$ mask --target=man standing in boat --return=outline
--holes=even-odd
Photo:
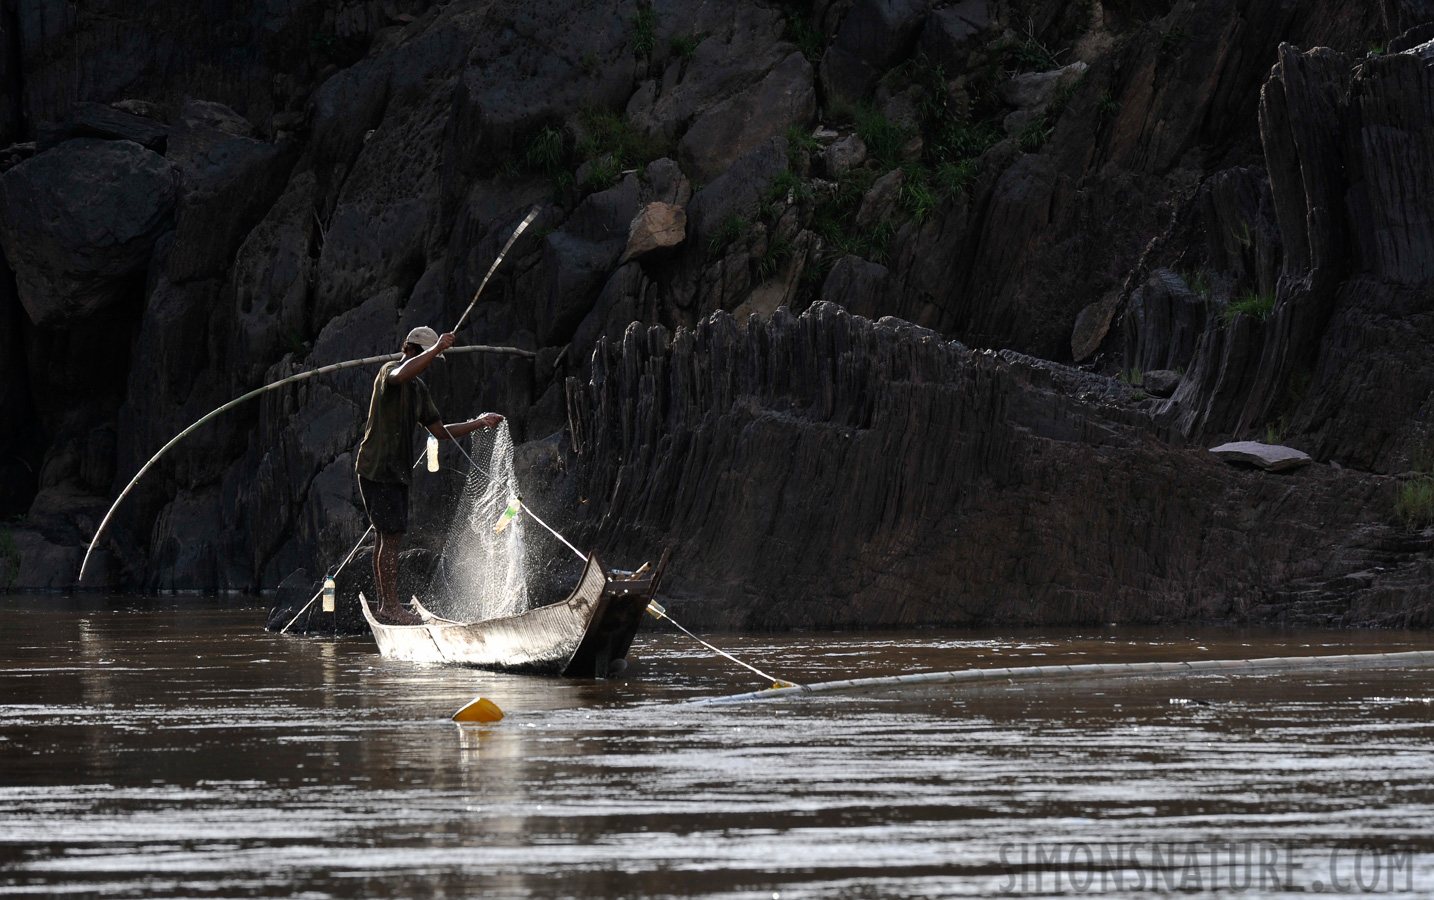
[[[440,440],[458,439],[482,427],[496,428],[504,418],[492,412],[466,422],[445,426],[420,376],[456,340],[453,333],[438,334],[428,326],[419,326],[408,334],[402,346],[403,359],[385,363],[375,378],[367,425],[356,459],[356,469],[363,505],[377,536],[373,560],[380,604],[374,614],[381,620],[394,624],[422,624],[418,616],[400,603],[397,594],[398,558],[407,528],[409,487],[413,460],[413,427],[420,426]]]

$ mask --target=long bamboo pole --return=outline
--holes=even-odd
[[[179,433],[163,446],[135,475],[116,499],[101,522],[89,544],[77,580],[77,585],[82,584],[87,565],[94,549],[121,502],[165,453],[201,426],[223,413],[245,402],[277,388],[336,371],[401,359],[402,352],[335,363],[289,376],[246,393],[226,403],[200,418]],[[535,357],[535,352],[516,348],[479,345],[448,348],[447,353],[483,352]]]
[[[850,693],[927,685],[978,683],[996,684],[1020,680],[1042,680],[1201,674],[1228,674],[1263,671],[1308,671],[1329,668],[1434,666],[1434,651],[1402,651],[1385,653],[1305,656],[1240,659],[1114,663],[1059,664],[1018,667],[999,667],[933,672],[821,682],[689,701],[696,705],[765,701],[823,693]]]

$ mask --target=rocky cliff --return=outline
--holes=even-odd
[[[10,588],[67,587],[107,501],[171,434],[234,395],[303,368],[390,350],[411,325],[454,323],[513,225],[535,204],[540,210],[459,339],[535,349],[537,361],[471,357],[446,361],[427,380],[452,418],[492,408],[510,414],[532,498],[596,546],[634,558],[674,543],[673,585],[709,623],[749,626],[1210,619],[1425,622],[1431,573],[1434,341],[1434,7],[1420,0],[1289,2],[1282,0],[916,0],[290,3],[281,8],[111,2],[98,7],[6,0],[0,3],[0,514],[0,575]],[[364,529],[350,474],[371,375],[358,371],[275,394],[196,433],[123,506],[91,583],[134,588],[268,589],[345,551]],[[1205,449],[1233,437],[1304,449],[1316,465],[1282,474],[1232,468]],[[436,524],[453,489],[452,472],[419,483],[414,503]]]

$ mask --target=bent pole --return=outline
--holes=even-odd
[[[540,207],[535,204],[511,235],[491,265],[489,270],[480,284],[472,300],[452,330],[452,334],[458,332],[463,326],[467,318],[474,308],[486,285],[509,251],[522,233],[535,219],[540,211]]]
[[[88,560],[119,505],[141,479],[167,451],[201,426],[225,412],[247,401],[277,388],[340,370],[401,359],[402,352],[335,363],[289,376],[246,393],[222,405],[194,422],[167,442],[135,475],[115,500],[98,527],[87,549],[76,583],[82,585]],[[483,352],[535,357],[535,352],[516,348],[481,345],[450,347],[445,353]]]

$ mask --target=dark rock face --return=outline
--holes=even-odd
[[[109,500],[168,437],[233,396],[314,365],[393,351],[409,327],[457,322],[514,225],[535,205],[540,214],[486,288],[459,339],[534,349],[537,358],[449,358],[424,377],[451,420],[496,408],[509,416],[527,475],[561,527],[584,527],[604,549],[645,559],[668,538],[680,547],[672,584],[713,601],[705,621],[754,625],[1221,619],[1418,622],[1429,548],[1392,525],[1393,475],[1423,466],[1434,440],[1434,231],[1430,59],[1434,14],[1424,0],[1319,3],[834,0],[808,4],[419,0],[333,6],[303,0],[263,11],[168,2],[112,5],[100,16],[47,4],[0,3],[0,509],[11,517],[25,586],[63,586]],[[255,590],[300,585],[347,552],[365,528],[351,473],[374,373],[354,370],[265,397],[197,431],[163,460],[121,508],[88,586]],[[1281,475],[1233,471],[1203,458],[1205,447],[1247,439],[1292,445],[1317,464]],[[415,483],[413,545],[433,550],[461,472],[449,468]],[[651,209],[687,218],[680,242],[625,256],[635,216]]]
[[[1341,543],[1368,528],[1398,534],[1373,511],[1394,489],[1394,481],[1316,466],[1283,477],[1237,471],[1201,450],[1171,447],[1148,416],[1124,405],[1129,387],[1016,354],[973,351],[897,321],[869,322],[823,302],[796,319],[782,314],[746,329],[719,313],[691,332],[631,327],[620,345],[599,344],[589,382],[568,382],[578,480],[593,512],[588,540],[613,554],[638,556],[665,542],[675,548],[673,592],[691,599],[681,614],[710,627],[832,627],[867,625],[1146,622],[1239,616],[1299,578],[1340,578]],[[1422,550],[1400,560],[1402,568],[1424,572],[1430,562]],[[1319,512],[1294,522],[1293,509]]]
[[[169,259],[169,276],[178,282],[223,275],[232,263],[236,249],[274,203],[285,186],[294,157],[292,148],[234,135],[210,124],[186,128],[169,139],[176,145],[167,155],[178,167],[180,185],[175,224],[176,242]]]
[[[1187,437],[1256,436],[1270,423],[1294,436],[1290,442],[1316,457],[1381,472],[1403,472],[1430,437],[1426,417],[1434,378],[1416,359],[1434,352],[1430,344],[1428,288],[1434,269],[1434,234],[1429,233],[1429,191],[1434,152],[1428,137],[1434,104],[1428,65],[1414,51],[1367,59],[1351,75],[1344,59],[1327,48],[1301,53],[1286,44],[1262,94],[1261,127],[1271,193],[1250,182],[1249,171],[1229,173],[1202,190],[1207,218],[1221,236],[1207,240],[1214,275],[1238,286],[1245,295],[1268,294],[1274,303],[1267,320],[1222,316],[1209,318],[1191,369],[1164,415]],[[1134,319],[1127,324],[1126,358],[1145,360],[1144,346],[1128,337],[1142,326],[1133,294]],[[1272,204],[1279,223],[1273,235],[1265,209]],[[1408,373],[1392,381],[1377,373]]]
[[[132,287],[133,276],[144,272],[157,237],[172,226],[177,180],[172,164],[134,142],[76,139],[25,162],[0,177],[0,239],[16,279],[20,300],[34,325],[49,327],[72,324],[118,300]]]
[[[829,96],[854,104],[868,92],[882,73],[895,62],[909,54],[926,18],[928,4],[923,0],[857,0],[846,14],[831,47],[821,61],[822,86]]]
[[[920,36],[920,49],[927,58],[947,72],[958,72],[966,62],[982,34],[992,25],[986,0],[963,0],[950,7],[932,10]]]
[[[1150,279],[1130,296],[1124,319],[1125,358],[1128,364],[1143,371],[1185,369],[1193,359],[1197,342],[1205,330],[1209,313],[1209,300],[1195,294],[1177,274],[1167,269],[1160,269],[1151,275]]]
[[[792,46],[781,41],[783,22],[778,12],[752,4],[694,4],[676,0],[654,4],[665,41],[673,36],[702,35],[689,60],[670,59],[637,87],[626,104],[626,116],[646,134],[676,139],[695,118],[760,81],[771,69],[790,55]]]
[[[702,113],[693,123],[678,146],[679,159],[698,180],[707,181],[724,172],[732,163],[770,138],[783,133],[789,128],[807,126],[815,112],[815,97],[812,67],[800,53],[793,53],[774,68],[756,85]]]

